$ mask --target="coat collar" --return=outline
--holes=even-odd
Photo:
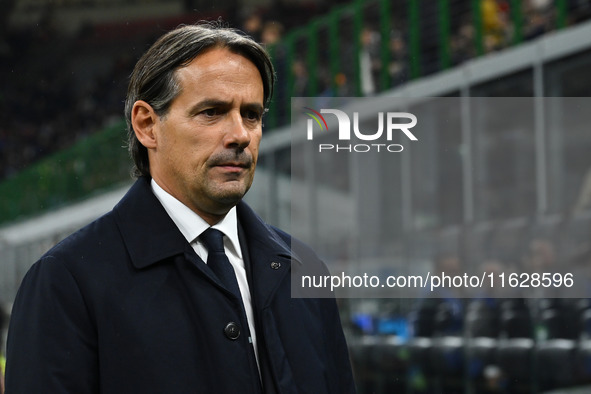
[[[140,177],[113,210],[118,226],[125,241],[133,264],[137,269],[145,268],[166,258],[186,252],[190,246],[151,190],[149,177]],[[249,247],[251,260],[255,266],[261,261],[267,261],[277,257],[283,261],[300,260],[290,251],[290,246],[245,203],[241,201],[237,207],[238,220],[243,227],[247,243]]]
[[[140,177],[132,186],[123,198],[113,209],[118,226],[123,237],[133,265],[137,268],[144,268],[164,259],[184,252],[188,243],[151,190],[150,185],[150,178]]]

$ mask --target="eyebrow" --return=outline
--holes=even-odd
[[[205,99],[193,105],[188,112],[193,114],[200,111],[202,108],[217,107],[227,108],[232,105],[230,101],[226,101],[215,99]],[[254,102],[252,103],[247,103],[241,106],[241,110],[253,110],[258,112],[262,114],[264,113],[264,106],[259,103]]]

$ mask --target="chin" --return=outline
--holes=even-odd
[[[213,198],[221,204],[228,206],[228,205],[235,206],[245,195],[247,190],[244,190],[244,187],[239,190],[230,190],[219,193]]]
[[[215,183],[210,183],[208,186],[201,190],[202,196],[204,193],[210,201],[215,202],[221,206],[235,206],[244,196],[249,189],[251,184],[242,180],[240,181],[230,181]]]

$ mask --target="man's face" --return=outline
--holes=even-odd
[[[212,48],[201,54],[186,66],[177,70],[176,75],[182,91],[173,101],[167,114],[156,118],[154,125],[154,148],[148,149],[151,174],[155,181],[164,189],[212,224],[220,220],[227,211],[238,203],[250,187],[253,180],[262,130],[263,101],[264,97],[262,78],[256,66],[248,59],[223,48]]]

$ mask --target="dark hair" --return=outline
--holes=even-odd
[[[272,96],[275,79],[274,70],[269,56],[263,47],[250,38],[233,29],[225,27],[219,22],[210,22],[194,25],[185,25],[169,32],[158,39],[138,61],[131,75],[125,105],[125,115],[127,124],[128,142],[128,149],[134,162],[133,176],[149,176],[150,172],[147,149],[140,143],[136,136],[131,123],[131,114],[134,103],[139,100],[147,101],[159,117],[166,115],[172,102],[180,93],[180,87],[176,77],[176,70],[187,65],[201,53],[207,49],[214,47],[226,48],[249,59],[258,69],[262,77],[264,93],[264,103],[266,107]]]

